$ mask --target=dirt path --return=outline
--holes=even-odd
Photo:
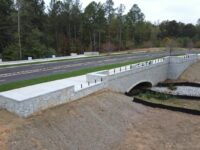
[[[179,80],[193,82],[200,82],[200,61],[198,61],[198,62],[192,65],[187,69],[185,70],[183,74],[179,77]]]
[[[0,111],[0,138],[3,139],[1,143],[5,147],[1,147],[1,150],[7,149],[12,150],[132,150],[137,149],[135,150],[172,149],[188,149],[193,150],[200,149],[200,117],[181,113],[173,112],[165,110],[155,109],[138,104],[132,102],[132,99],[123,95],[108,91],[106,92],[101,92],[78,101],[54,108],[27,119],[20,119],[4,111]]]

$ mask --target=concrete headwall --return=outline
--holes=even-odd
[[[121,92],[123,93],[128,92],[135,86],[140,83],[145,82],[150,82],[153,86],[160,82],[164,81],[167,79],[177,79],[190,65],[194,63],[198,60],[198,56],[194,54],[195,55],[191,54],[192,55],[180,56],[175,56],[165,57],[161,59],[153,60],[158,62],[149,63],[151,64],[146,63],[142,66],[140,62],[138,65],[134,65],[134,66],[131,70],[117,74],[114,74],[107,77],[108,83],[108,88],[117,92]]]
[[[162,62],[157,64],[153,64],[149,66],[145,66],[125,72],[109,76],[108,79],[108,88],[118,92],[120,92],[124,93],[129,91],[136,85],[142,82],[149,82],[153,85],[155,85],[159,82],[166,80],[167,76],[168,64],[168,59],[167,59]]]

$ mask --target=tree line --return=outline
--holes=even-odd
[[[108,0],[104,3],[91,2],[85,9],[82,9],[80,0],[66,0],[60,1],[56,0],[52,0],[47,8],[43,0],[0,0],[0,56],[5,60],[14,60],[25,59],[30,56],[34,58],[40,58],[49,57],[52,55],[62,56],[63,55],[68,55],[71,53],[82,53],[85,51],[98,51],[103,52],[118,51],[136,48],[155,47],[164,47],[173,42],[176,46],[183,47],[196,47],[200,48],[200,20],[198,20],[196,25],[190,24],[186,24],[173,20],[168,22],[167,20],[157,24],[146,21],[144,14],[137,4],[133,4],[132,8],[125,15],[125,6],[121,3],[119,7],[115,8],[113,0]]]

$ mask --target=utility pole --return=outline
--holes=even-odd
[[[19,56],[21,61],[22,57],[22,53],[21,42],[21,28],[20,24],[21,26],[20,20],[21,22],[20,17],[20,0],[17,0],[18,14],[18,37],[19,51]]]

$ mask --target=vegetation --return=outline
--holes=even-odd
[[[23,87],[37,84],[46,82],[51,81],[73,77],[83,75],[89,73],[103,70],[107,70],[132,64],[139,62],[140,61],[131,61],[129,62],[122,63],[116,64],[111,64],[97,67],[89,68],[85,68],[80,70],[64,73],[60,74],[56,74],[42,77],[35,78],[27,80],[20,81],[9,83],[4,84],[0,85],[0,92],[5,91],[6,91]]]
[[[160,93],[145,92],[143,93],[141,93],[137,96],[140,97],[141,97],[149,99],[157,99],[161,101],[161,102],[165,100],[167,100],[171,98],[172,98],[174,97],[166,94]]]
[[[177,89],[177,87],[175,85],[171,84],[169,84],[168,89],[172,90],[173,91]]]
[[[83,10],[81,7],[81,2],[78,0],[67,0],[61,1],[55,0],[51,0],[49,6],[45,5],[44,0],[1,0],[0,5],[0,56],[5,60],[12,60],[27,59],[28,56],[35,58],[49,57],[54,54],[59,55],[67,55],[73,52],[82,53],[85,51],[103,51],[108,52],[116,50],[123,50],[141,47],[163,47],[167,46],[171,50],[173,46],[186,47],[200,47],[200,19],[196,25],[183,23],[174,21],[164,21],[158,24],[153,24],[145,20],[145,16],[137,4],[134,4],[127,14],[124,14],[125,6],[122,4],[116,9],[112,0],[107,0],[104,4],[100,3],[92,2]]]
[[[154,103],[156,104],[160,104],[169,106],[173,106],[182,108],[186,108],[190,109],[199,110],[200,112],[200,102],[199,100],[195,100],[183,99],[178,98],[171,96],[170,96],[163,94],[154,94],[150,93],[146,92],[148,93],[143,93],[137,96],[137,97],[142,99],[148,102]]]

